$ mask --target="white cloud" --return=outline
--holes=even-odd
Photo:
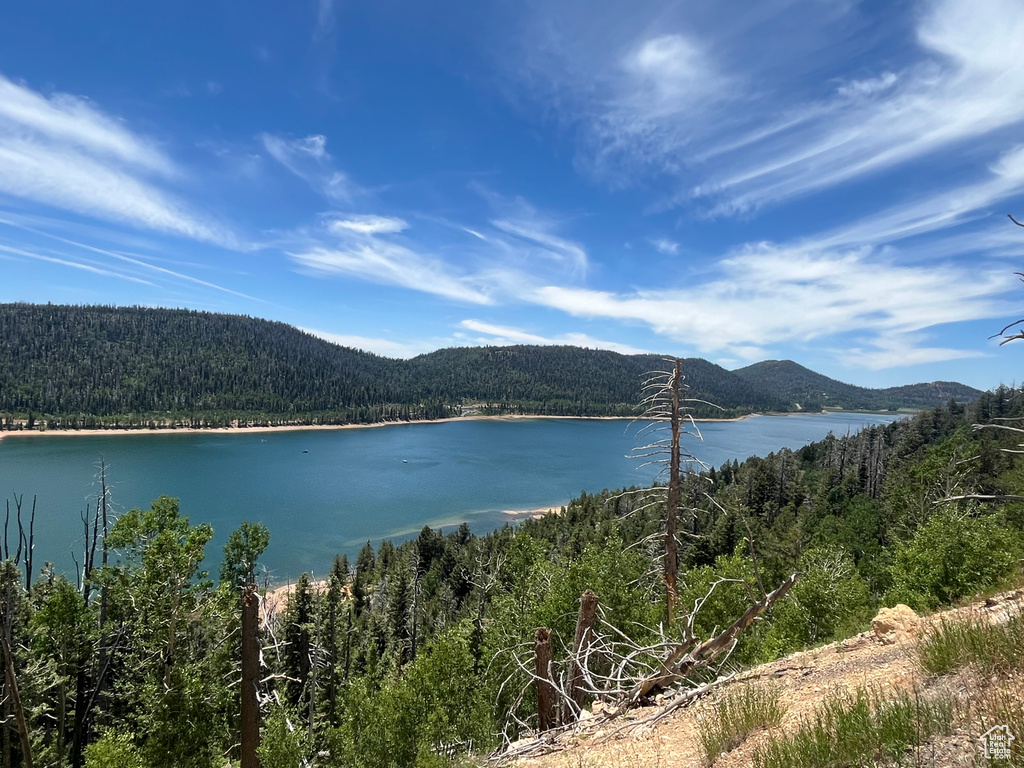
[[[919,59],[897,78],[891,72],[861,83],[860,93],[874,98],[849,100],[850,92],[839,92],[841,103],[809,105],[815,116],[795,128],[782,131],[730,160],[726,172],[716,174],[693,191],[695,195],[725,198],[714,210],[721,213],[746,210],[832,186],[884,170],[968,140],[975,140],[1024,121],[1024,57],[1019,56],[1020,40],[1024,38],[1024,4],[1017,0],[995,0],[980,5],[962,0],[944,0],[930,6],[917,27]]]
[[[313,236],[306,234],[297,247],[286,250],[287,255],[299,266],[310,272],[325,275],[347,275],[383,284],[394,285],[459,301],[480,304],[492,303],[483,282],[472,276],[461,274],[443,261],[383,236],[398,234],[407,227],[407,223],[397,217],[368,216],[327,217],[323,223],[323,232]]]
[[[582,246],[553,234],[549,224],[535,220],[517,220],[500,219],[491,221],[492,225],[504,232],[539,245],[541,249],[534,249],[532,252],[555,261],[566,262],[578,273],[585,272],[588,263],[586,251]]]
[[[114,159],[133,166],[168,175],[177,173],[172,163],[156,146],[131,133],[118,121],[104,114],[84,99],[66,94],[56,93],[49,99],[27,87],[18,85],[0,75],[0,135],[5,140],[16,137],[26,141],[46,141]]]
[[[1012,287],[1011,275],[1003,271],[931,264],[924,267],[901,266],[873,253],[870,248],[820,252],[762,244],[749,246],[721,262],[719,277],[689,290],[641,290],[627,293],[549,286],[537,290],[531,298],[538,303],[582,317],[600,317],[644,323],[658,333],[692,345],[704,353],[724,351],[740,354],[745,347],[756,348],[758,353],[778,344],[809,342],[848,333],[870,334],[871,343],[880,349],[891,349],[898,343],[907,348],[918,332],[937,325],[1009,315],[1012,306],[995,298]]]
[[[869,348],[855,347],[833,351],[836,357],[847,366],[877,370],[962,359],[985,357],[986,353],[975,350],[960,350],[948,348],[921,346],[925,339],[920,335],[908,335],[904,337],[882,338],[869,342]]]
[[[898,77],[894,72],[886,72],[878,77],[851,81],[839,87],[837,91],[840,95],[852,98],[870,96],[887,90],[896,84]]]
[[[314,41],[319,41],[329,36],[333,33],[335,22],[335,17],[333,4],[333,0],[317,0],[317,16],[313,36]]]
[[[675,256],[679,254],[680,248],[680,244],[679,243],[666,238],[656,238],[649,241],[660,254]]]
[[[645,100],[648,117],[676,114],[699,98],[705,97],[719,85],[708,56],[695,41],[681,34],[669,34],[647,39],[624,59],[621,67],[634,78],[633,84],[640,92],[629,102],[635,106]]]
[[[568,345],[613,351],[622,354],[647,354],[646,350],[642,350],[627,344],[597,339],[581,333],[570,333],[552,337],[533,334],[514,327],[497,325],[472,319],[462,320],[460,325],[468,330],[485,335],[476,339],[478,343],[490,345],[503,346],[519,344],[542,345]]]
[[[470,188],[486,200],[497,215],[489,223],[500,232],[484,234],[474,229],[462,228],[465,232],[501,250],[505,261],[519,268],[534,272],[539,269],[538,260],[553,265],[567,267],[568,275],[575,278],[583,276],[588,269],[588,253],[582,245],[558,234],[563,222],[541,211],[521,197],[507,198],[477,183],[472,183]],[[511,239],[503,237],[499,233],[511,235]]]
[[[307,182],[311,187],[328,198],[333,200],[349,202],[357,189],[344,172],[336,169],[333,158],[326,150],[326,137],[322,135],[312,135],[299,139],[286,139],[279,136],[264,133],[260,137],[268,153],[278,162],[295,175]]]
[[[936,0],[915,11],[894,7],[884,44],[871,35],[851,36],[866,23],[854,3],[762,3],[753,8],[711,2],[628,4],[613,1],[583,6],[573,2],[546,5],[526,34],[515,72],[519,82],[572,126],[580,126],[579,165],[616,187],[667,176],[676,189],[656,206],[700,206],[712,216],[745,212],[846,183],[973,142],[993,154],[1005,148],[1005,128],[1024,123],[1024,2],[1020,0]],[[885,62],[878,70],[837,84],[831,75],[855,57]],[[556,23],[574,29],[573,37],[560,34]],[[947,154],[941,159],[952,165],[963,158]]]
[[[953,227],[981,214],[993,205],[1024,191],[1024,146],[1017,146],[1005,152],[989,167],[987,175],[982,180],[940,190],[911,202],[891,206],[882,213],[871,215],[813,238],[814,248],[830,248],[869,244],[888,243]]]
[[[121,122],[105,114],[81,98],[57,93],[49,98],[0,76],[0,193],[100,218],[237,248],[237,243],[229,231],[200,215],[146,178],[150,175],[172,179],[182,174],[155,143],[129,131]]]
[[[25,258],[47,262],[87,272],[106,277],[111,277],[153,287],[153,283],[139,278],[89,263],[40,254],[0,244],[0,251]]]
[[[400,232],[408,228],[408,224],[400,218],[371,215],[352,215],[345,217],[333,218],[329,220],[327,225],[329,230],[337,234],[349,232],[365,235],[383,234]]]
[[[323,331],[311,328],[299,328],[307,333],[330,342],[343,346],[361,350],[386,357],[407,359],[437,349],[437,342],[427,340],[399,342],[391,339],[341,334]]]
[[[194,239],[226,244],[234,244],[229,234],[195,218],[184,205],[131,174],[66,148],[41,146],[34,142],[0,138],[0,192],[100,218],[186,236]]]
[[[28,221],[49,226],[61,226],[66,222],[55,222],[51,220],[40,220],[36,217],[25,217],[5,212],[0,219],[0,224],[27,232],[58,242],[75,250],[81,250],[118,262],[117,268],[127,264],[136,269],[137,273],[147,273],[150,278],[161,278],[185,282],[254,301],[265,301],[256,297],[152,263],[142,256],[102,248],[48,232],[33,226]],[[123,275],[117,271],[117,276],[149,285],[154,285],[149,281]],[[96,233],[87,228],[87,234],[95,237],[109,234],[105,232]],[[37,257],[32,254],[24,253],[30,257]],[[73,260],[69,257],[66,261]]]

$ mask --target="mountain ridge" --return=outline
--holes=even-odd
[[[279,321],[193,310],[71,305],[1,304],[0,309],[0,420],[9,425],[31,413],[47,419],[50,427],[141,426],[162,420],[211,427],[235,421],[258,424],[357,423],[450,417],[470,406],[483,413],[579,416],[632,416],[639,398],[642,374],[667,367],[667,357],[655,354],[633,355],[568,346],[451,347],[402,360],[344,347]],[[878,390],[843,384],[790,361],[765,361],[732,372],[699,357],[682,362],[690,397],[716,403],[721,409],[698,405],[693,410],[697,417],[736,416],[748,413],[820,410],[824,407],[872,410],[930,407],[952,400],[973,400],[981,392],[958,383],[935,382]]]

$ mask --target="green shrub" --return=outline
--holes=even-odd
[[[147,768],[142,756],[129,733],[115,730],[106,730],[100,738],[87,746],[84,751],[86,768]]]
[[[486,693],[474,668],[476,663],[471,648],[473,627],[468,622],[454,627],[428,646],[402,672],[385,679],[378,687],[361,678],[354,681],[348,690],[344,722],[331,736],[331,753],[337,755],[341,764],[353,768],[389,768],[393,766],[415,766],[427,768],[440,762],[435,749],[441,744],[467,744],[471,741],[479,748],[488,749],[494,728]]]
[[[302,732],[289,728],[287,713],[280,707],[275,707],[262,727],[260,742],[257,752],[261,765],[265,768],[294,768],[301,765],[307,755]]]
[[[1008,526],[1001,515],[971,516],[951,504],[933,514],[929,520],[918,528],[909,542],[897,546],[892,570],[893,584],[885,599],[887,604],[905,603],[916,609],[931,609],[1000,585],[1019,571],[1022,546],[1020,532]]]
[[[870,618],[871,602],[868,585],[856,567],[851,556],[841,547],[829,545],[808,550],[800,559],[798,567],[803,574],[786,598],[775,605],[767,619],[767,629],[757,655],[757,661],[768,661],[795,650],[850,635]]]

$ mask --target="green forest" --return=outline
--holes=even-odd
[[[434,419],[471,413],[579,416],[633,416],[643,374],[669,366],[661,355],[630,355],[566,346],[471,347],[441,350],[406,360],[394,360],[332,344],[286,324],[248,317],[183,310],[123,307],[0,304],[0,429],[68,429],[342,424]],[[980,392],[960,384],[944,382],[875,390],[843,384],[788,361],[770,361],[731,371],[696,357],[685,361],[687,396],[716,405],[694,404],[692,411],[697,417],[729,417],[755,412],[819,411],[824,407],[873,410],[913,409],[975,399]]]
[[[305,765],[369,768],[446,765],[486,754],[537,726],[536,700],[524,664],[539,627],[550,628],[556,663],[567,657],[583,590],[596,592],[604,620],[643,646],[667,620],[661,557],[666,507],[658,489],[619,489],[581,495],[559,513],[477,537],[465,526],[444,532],[425,528],[412,541],[367,543],[352,563],[345,556],[324,564],[325,584],[301,577],[288,599],[260,625],[261,762],[265,768]],[[687,475],[683,478],[678,559],[681,615],[666,632],[682,634],[685,615],[723,577],[695,615],[691,629],[701,638],[732,622],[760,594],[799,570],[800,581],[739,639],[728,664],[749,665],[861,631],[879,606],[901,602],[925,611],[1020,580],[1024,548],[1024,504],[1013,498],[995,502],[977,498],[1024,495],[1024,462],[1013,452],[1021,437],[1003,427],[1024,416],[1024,391],[1002,387],[965,406],[953,401],[885,426]],[[274,538],[260,523],[243,523],[220,552],[206,551],[213,531],[169,497],[106,521],[105,490],[85,528],[86,549],[78,579],[26,561],[31,553],[31,488],[8,502],[0,592],[6,661],[0,766],[21,765],[28,749],[36,766],[111,768],[220,768],[239,763],[241,585],[264,579],[258,559]]]

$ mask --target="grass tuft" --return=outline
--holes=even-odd
[[[950,732],[953,726],[954,702],[948,695],[926,700],[918,693],[904,692],[893,698],[886,698],[880,692],[860,687],[853,693],[843,690],[835,690],[828,694],[812,717],[804,722],[796,732],[788,736],[776,736],[754,753],[754,768],[838,768],[842,766],[860,766],[902,762],[909,751],[936,735]]]
[[[933,675],[945,675],[967,666],[976,666],[981,673],[988,675],[1005,675],[1012,671],[1024,667],[1024,616],[1016,615],[1004,624],[991,624],[980,616],[956,620],[943,619],[924,639],[918,650],[920,664],[925,671]]]
[[[748,684],[740,688],[729,690],[721,696],[715,704],[713,713],[699,722],[699,738],[706,766],[712,765],[719,756],[736,748],[753,732],[760,728],[776,726],[781,722],[784,711],[781,701],[781,689],[773,684],[756,686]]]

